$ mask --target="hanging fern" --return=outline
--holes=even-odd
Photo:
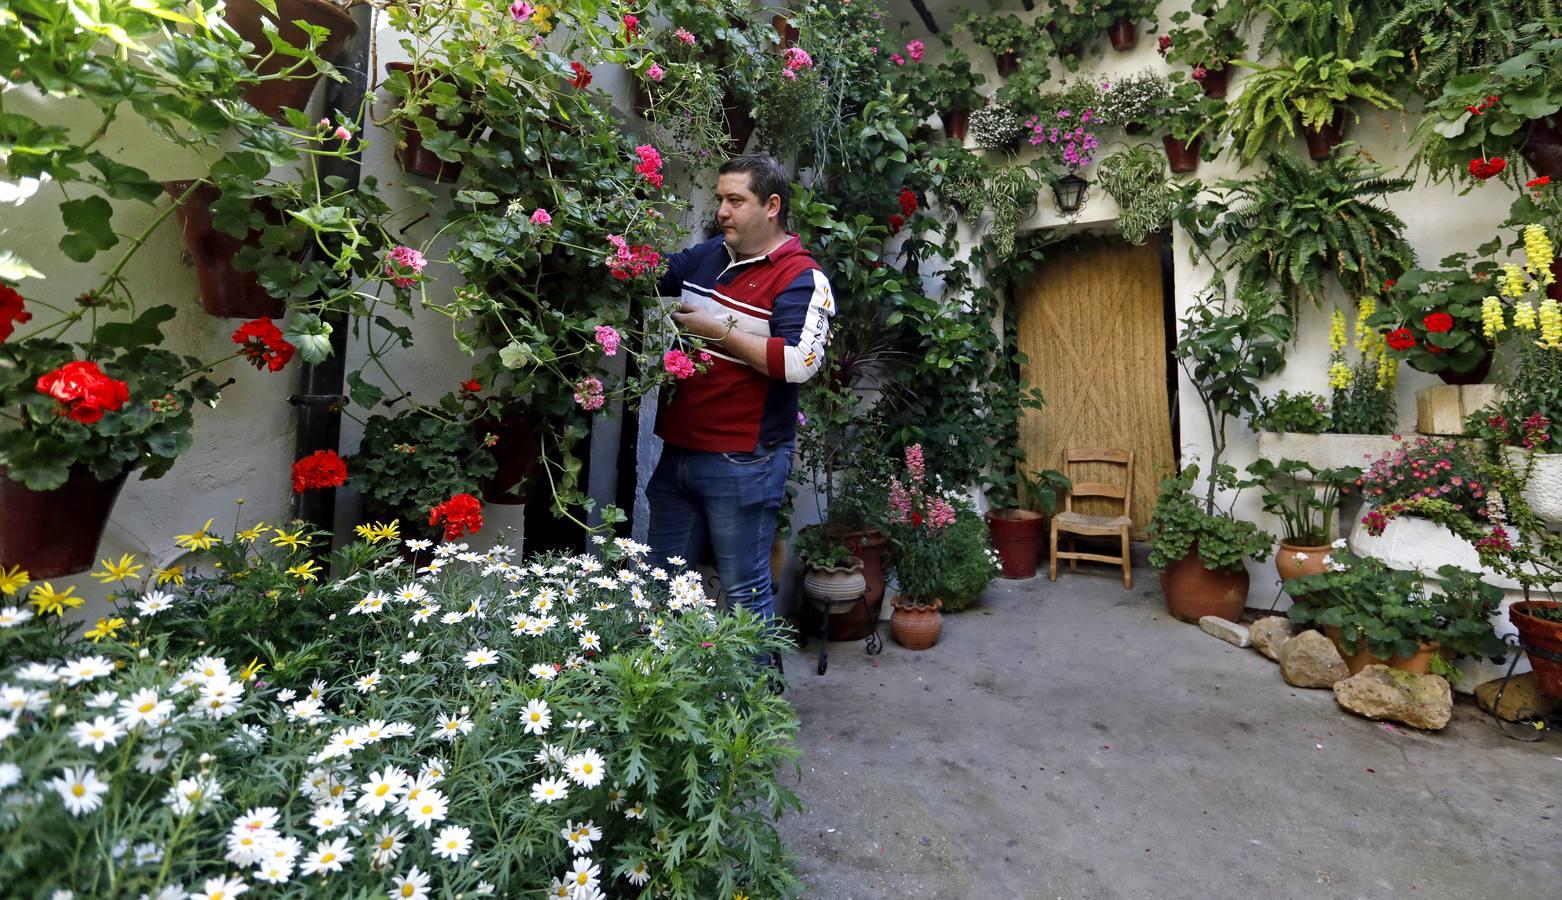
[[[1331,279],[1351,298],[1379,292],[1384,281],[1396,278],[1414,264],[1414,253],[1404,239],[1404,221],[1376,201],[1414,186],[1410,179],[1385,177],[1383,168],[1358,154],[1336,153],[1329,161],[1315,166],[1288,152],[1270,156],[1268,170],[1251,180],[1222,180],[1223,199],[1204,209],[1200,217],[1209,230],[1205,248],[1225,247],[1212,261],[1236,268],[1241,288],[1253,290],[1277,287],[1293,313],[1300,301],[1323,302]]]
[[[1553,35],[1562,34],[1562,2],[1556,0],[1402,0],[1371,37],[1374,46],[1402,51],[1412,67],[1412,82],[1416,90],[1428,98],[1438,96],[1447,81],[1457,75],[1507,59],[1518,51],[1521,40],[1518,27],[1527,23],[1546,22]]]
[[[1183,186],[1168,181],[1164,154],[1149,143],[1139,143],[1103,160],[1097,168],[1097,181],[1120,206],[1119,227],[1122,237],[1132,245],[1141,245],[1172,221],[1201,186],[1195,181]]]

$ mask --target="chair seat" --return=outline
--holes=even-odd
[[[1127,516],[1098,516],[1072,512],[1057,513],[1054,519],[1059,529],[1078,533],[1086,530],[1112,534],[1117,533],[1120,529],[1131,525],[1131,518]]]

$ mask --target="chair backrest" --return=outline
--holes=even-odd
[[[1129,515],[1133,486],[1134,451],[1106,448],[1070,448],[1064,452],[1064,471],[1074,483],[1064,499],[1064,510],[1072,512],[1072,499],[1090,497],[1120,500],[1122,509],[1120,515]],[[1079,481],[1074,479],[1075,466],[1082,463],[1093,463],[1123,466],[1125,478],[1121,484],[1097,481]]]

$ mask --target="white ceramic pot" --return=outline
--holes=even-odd
[[[1262,432],[1258,435],[1258,456],[1273,462],[1289,459],[1305,462],[1317,469],[1334,469],[1349,466],[1365,469],[1384,454],[1392,452],[1403,446],[1403,441],[1388,435],[1309,434]]]
[[[1562,531],[1562,453],[1534,453],[1532,466],[1522,497],[1551,531]],[[1504,447],[1504,453],[1508,465],[1522,475],[1527,464],[1525,450],[1515,447]]]
[[[847,566],[825,568],[813,566],[808,567],[803,578],[803,586],[805,593],[821,602],[832,613],[844,611],[850,608],[865,595],[867,587],[863,572],[863,561],[854,557]]]

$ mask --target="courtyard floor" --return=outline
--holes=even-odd
[[[1167,615],[1154,572],[1138,568],[1131,592],[1105,568],[1088,573],[998,582],[978,607],[946,617],[942,641],[928,652],[910,652],[895,644],[885,621],[883,655],[867,657],[860,643],[832,643],[827,675],[815,674],[816,640],[787,660],[788,696],[801,717],[803,815],[783,818],[780,829],[799,861],[806,897],[836,900],[996,900],[1000,898],[1507,898],[1557,896],[1562,871],[1562,734],[1532,744],[1507,738],[1467,697],[1458,697],[1451,726],[1435,735],[1361,719],[1338,708],[1331,691],[1295,689],[1282,682],[1277,666],[1254,651],[1233,647]]]

